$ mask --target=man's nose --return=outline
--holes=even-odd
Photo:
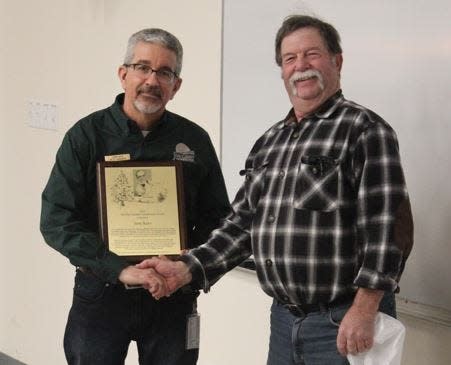
[[[304,71],[310,68],[310,64],[308,61],[307,57],[303,56],[302,54],[298,54],[296,58],[295,66],[295,70],[298,71]]]
[[[159,84],[159,79],[158,81],[157,75],[155,71],[151,70],[150,72],[145,79],[145,83],[148,84],[153,84],[151,85]]]

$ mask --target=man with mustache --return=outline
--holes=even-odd
[[[165,282],[153,269],[141,268],[131,265],[122,257],[106,249],[99,236],[96,185],[96,163],[105,159],[123,159],[153,161],[181,160],[183,165],[184,187],[188,241],[191,248],[202,243],[230,210],[222,174],[213,146],[207,133],[196,124],[166,109],[166,105],[176,94],[182,83],[181,74],[183,50],[178,39],[166,30],[153,28],[139,31],[130,37],[124,61],[117,72],[125,93],[117,96],[112,106],[94,113],[80,120],[66,134],[56,157],[56,162],[42,196],[41,231],[47,243],[67,257],[76,268],[74,295],[64,337],[64,350],[69,365],[118,365],[124,363],[129,344],[133,339],[137,344],[140,364],[165,365],[193,365],[197,362],[198,350],[195,345],[187,346],[187,328],[189,319],[196,310],[196,300],[199,290],[186,285],[170,297],[157,301],[151,296],[159,297],[165,290]],[[140,286],[144,288],[128,290],[124,284]],[[143,171],[138,171],[136,177],[141,176]]]
[[[267,365],[320,364],[347,364],[346,355],[364,352],[372,347],[377,310],[395,316],[394,294],[413,243],[413,225],[411,211],[395,132],[383,119],[370,110],[344,98],[340,86],[340,76],[343,60],[339,34],[333,26],[314,17],[294,15],[284,21],[276,36],[275,49],[276,57],[292,108],[286,117],[272,127],[255,143],[245,164],[245,179],[232,205],[232,212],[205,244],[192,250],[176,262],[154,259],[143,262],[139,267],[152,267],[165,276],[170,290],[191,281],[197,282],[208,292],[212,283],[252,254],[254,255],[257,274],[263,290],[274,299],[271,311],[271,333]]]

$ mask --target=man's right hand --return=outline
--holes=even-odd
[[[169,290],[167,286],[166,281],[161,275],[157,274],[153,268],[145,268],[141,269],[134,266],[129,266],[122,270],[118,278],[122,283],[129,285],[141,285],[150,292],[155,299],[159,299],[164,296]]]
[[[192,279],[192,275],[188,267],[184,262],[180,261],[172,261],[164,256],[160,256],[159,258],[154,257],[150,259],[145,260],[135,266],[136,268],[141,269],[154,269],[159,274],[165,278],[167,287],[167,291],[165,295],[168,296],[174,292],[181,287],[185,285],[190,283]]]

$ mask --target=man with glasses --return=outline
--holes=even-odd
[[[271,311],[271,329],[268,365],[348,364],[345,355],[365,352],[372,347],[376,314],[378,310],[395,316],[394,295],[413,241],[413,224],[409,201],[395,132],[383,119],[370,110],[344,98],[340,84],[343,58],[339,34],[333,26],[314,17],[295,15],[286,19],[277,33],[275,45],[276,60],[292,107],[287,116],[268,130],[255,144],[245,164],[245,179],[232,205],[232,212],[204,245],[193,249],[176,262],[154,259],[141,263],[139,267],[153,267],[167,278],[169,289],[193,280],[201,284],[205,291],[222,275],[253,253],[258,277],[263,290],[274,299]]]
[[[214,149],[207,133],[196,124],[165,109],[166,105],[175,95],[181,86],[182,46],[176,37],[162,29],[145,29],[132,35],[129,40],[124,62],[119,68],[118,75],[125,92],[117,96],[112,106],[94,113],[80,120],[66,134],[56,157],[56,161],[42,196],[41,231],[47,243],[67,257],[76,268],[74,295],[64,337],[64,349],[69,365],[123,365],[131,339],[137,342],[140,364],[165,365],[188,365],[197,363],[198,351],[195,345],[187,346],[187,320],[196,310],[197,289],[186,285],[169,297],[155,300],[146,288],[157,296],[165,287],[165,282],[151,269],[140,269],[127,263],[123,258],[107,250],[99,237],[96,196],[96,163],[109,158],[153,161],[180,160],[183,165],[184,187],[188,242],[192,248],[204,241],[230,209],[222,174]],[[140,285],[144,288],[129,290],[124,285]]]

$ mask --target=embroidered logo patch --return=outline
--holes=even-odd
[[[183,143],[180,143],[176,145],[174,153],[174,160],[184,161],[189,162],[194,162],[195,156],[195,152],[191,150],[188,146]]]

